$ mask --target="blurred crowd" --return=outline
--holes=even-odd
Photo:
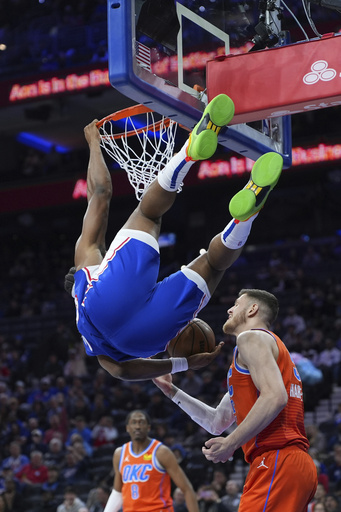
[[[12,0],[9,2],[0,4],[0,42],[7,47],[0,52],[0,74],[3,78],[35,72],[52,70],[94,62],[107,61],[107,18],[106,14],[107,4],[106,0],[87,1],[75,2],[70,0],[64,1],[55,0],[35,1]]]

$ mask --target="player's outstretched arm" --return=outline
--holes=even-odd
[[[111,177],[103,156],[100,144],[100,137],[95,120],[84,128],[84,134],[89,146],[90,153],[87,174],[87,192],[88,206],[84,217],[81,235],[76,244],[75,253],[75,265],[77,269],[87,266],[100,264],[103,258],[105,251],[105,237],[108,221],[110,202],[112,194],[112,186]]]
[[[235,420],[231,403],[229,393],[225,394],[219,404],[214,408],[195,398],[189,395],[177,387],[172,382],[172,376],[169,374],[153,379],[154,384],[169,398],[175,403],[198,424],[211,434],[215,435],[219,435],[225,431]]]
[[[123,380],[135,381],[152,379],[170,373],[175,373],[191,369],[198,369],[207,366],[217,357],[221,350],[223,343],[219,343],[213,352],[192,355],[187,358],[179,358],[157,359],[139,358],[122,362],[118,362],[107,356],[97,356],[100,365],[114,377]]]

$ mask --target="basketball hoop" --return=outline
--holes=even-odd
[[[160,170],[164,167],[173,155],[177,126],[176,122],[164,116],[160,116],[144,105],[137,105],[119,111],[104,118],[97,123],[101,139],[101,147],[105,149],[108,155],[116,161],[127,173],[130,184],[134,187],[136,197],[140,201],[145,190],[155,178]],[[114,133],[117,129],[117,122],[124,119],[124,129],[119,133]],[[161,117],[158,121],[156,116]]]

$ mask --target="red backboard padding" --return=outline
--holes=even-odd
[[[230,96],[235,103],[236,113],[231,124],[236,124],[281,116],[340,105],[341,101],[341,35],[329,34],[320,39],[302,42],[280,47],[243,54],[220,57],[207,62],[207,88],[209,101],[218,94],[224,93]]]

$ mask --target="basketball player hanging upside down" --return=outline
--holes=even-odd
[[[222,349],[220,343],[212,353],[196,354],[187,358],[151,359],[147,358],[165,350],[169,341],[194,318],[208,302],[225,272],[239,256],[250,232],[252,224],[279,178],[283,164],[282,157],[276,153],[265,153],[254,164],[248,184],[231,199],[229,207],[232,218],[223,231],[212,238],[207,251],[179,271],[158,282],[159,262],[159,249],[158,242],[162,216],[173,205],[177,191],[194,162],[210,158],[216,150],[220,128],[228,124],[234,116],[234,103],[225,95],[221,94],[213,99],[206,108],[201,119],[180,151],[172,158],[146,191],[138,205],[106,251],[105,242],[112,188],[111,177],[101,152],[100,137],[95,120],[84,129],[90,152],[87,176],[87,190],[88,206],[84,217],[81,235],[76,244],[74,261],[75,265],[66,277],[66,288],[75,299],[77,325],[88,355],[97,357],[99,362],[112,376],[124,380],[142,380],[190,369],[197,369],[210,363]]]

